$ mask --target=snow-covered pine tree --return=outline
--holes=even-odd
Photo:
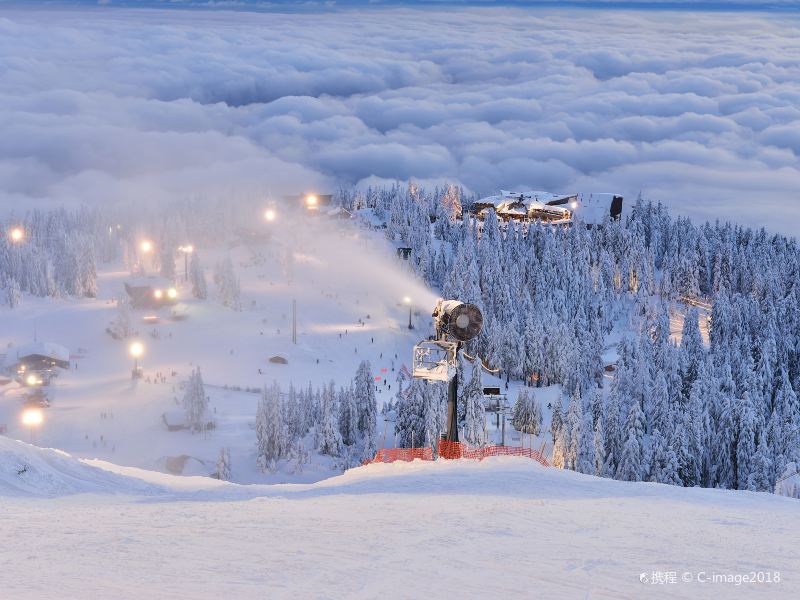
[[[274,471],[277,467],[277,461],[284,456],[288,448],[288,441],[280,404],[280,388],[275,381],[270,387],[264,386],[258,406],[256,417],[257,457],[257,464],[262,471]]]
[[[231,467],[230,450],[226,447],[222,447],[216,464],[216,478],[221,480],[228,481],[232,479]]]
[[[562,406],[562,401],[560,395],[554,404],[552,410],[550,430],[552,435],[554,446],[557,438],[563,427]]]
[[[644,448],[643,444],[644,432],[644,416],[638,402],[632,402],[625,426],[625,441],[622,448],[616,478],[627,481],[641,481],[644,469]]]
[[[357,415],[357,429],[363,441],[365,456],[373,457],[377,449],[377,401],[375,391],[375,384],[369,361],[362,361],[357,370],[353,384],[353,392]]]
[[[533,391],[529,391],[525,388],[521,388],[517,400],[515,404],[512,419],[512,424],[516,430],[525,433],[532,435],[539,435],[541,432],[541,428],[543,417],[540,404]]]
[[[594,453],[593,471],[596,476],[604,476],[606,460],[603,421],[602,417],[596,420],[593,439]]]
[[[355,444],[358,440],[358,417],[355,397],[352,386],[348,389],[340,388],[339,397],[339,430],[344,444],[348,446]]]
[[[193,296],[198,299],[207,299],[207,284],[204,270],[202,266],[196,249],[192,254],[189,269]]]
[[[396,407],[396,415],[395,430],[398,447],[408,448],[413,447],[420,447],[424,444],[425,432],[425,404],[427,400],[426,395],[425,384],[424,380],[413,378],[404,393],[398,396]]]
[[[225,306],[237,310],[241,310],[241,293],[239,280],[235,273],[233,265],[230,257],[226,257],[224,261],[218,265],[215,277],[221,302]]]
[[[316,437],[316,446],[319,453],[334,456],[339,456],[342,450],[343,444],[338,424],[338,412],[334,395],[334,383],[331,381],[329,385],[324,387],[320,400],[320,409],[319,422],[317,426]]]
[[[482,368],[478,359],[473,363],[471,376],[464,390],[462,398],[465,408],[465,416],[463,430],[464,439],[468,443],[474,446],[482,446],[486,443],[485,430],[485,414],[483,400],[484,399],[481,372]]]
[[[22,299],[22,293],[18,281],[14,277],[6,280],[4,284],[5,292],[5,305],[12,309],[16,308],[20,303]]]
[[[207,424],[207,419],[206,415],[208,406],[208,402],[200,369],[198,366],[191,374],[189,379],[186,384],[183,399],[183,405],[185,412],[187,425],[193,433],[204,430]]]
[[[117,300],[116,307],[116,315],[110,326],[110,332],[115,339],[127,339],[132,333],[130,309],[130,304],[125,300]]]

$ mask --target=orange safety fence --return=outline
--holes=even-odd
[[[438,450],[439,457],[446,459],[457,459],[461,458],[479,460],[493,456],[520,456],[535,460],[545,467],[550,466],[546,458],[538,451],[530,448],[503,446],[494,446],[471,448],[465,443],[440,440]],[[433,450],[430,446],[421,448],[388,448],[380,449],[372,460],[367,460],[362,464],[387,463],[398,461],[412,461],[416,459],[429,461],[433,459]]]
[[[446,459],[452,459],[463,458],[481,460],[488,457],[495,456],[521,456],[535,460],[546,467],[550,466],[548,461],[539,451],[529,448],[509,446],[492,446],[471,448],[464,443],[441,440],[439,443],[439,456]]]
[[[363,464],[368,464],[380,462],[411,461],[416,459],[425,460],[433,460],[433,451],[431,447],[425,447],[421,448],[386,448],[380,449],[372,460],[367,461]]]

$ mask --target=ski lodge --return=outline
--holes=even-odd
[[[500,194],[483,198],[474,203],[473,211],[479,219],[483,220],[489,210],[494,210],[498,218],[505,223],[512,221],[527,223],[535,221],[555,225],[571,225],[578,219],[588,227],[601,225],[606,219],[615,220],[621,216],[623,197],[612,193],[582,193],[558,194],[541,191],[531,191],[513,192],[502,189]]]
[[[11,350],[5,359],[4,370],[22,384],[29,386],[45,385],[49,384],[51,379],[57,375],[57,369],[70,369],[70,352],[66,347],[52,342],[35,342],[30,344],[23,345]]]

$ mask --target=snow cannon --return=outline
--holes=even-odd
[[[432,315],[434,319],[438,340],[444,340],[449,337],[459,342],[466,342],[471,340],[479,334],[482,328],[483,320],[482,314],[479,308],[473,304],[466,303],[456,300],[449,300],[439,299]]]
[[[421,341],[414,348],[412,377],[432,381],[440,381],[448,383],[448,400],[447,433],[443,436],[447,441],[458,442],[457,399],[459,353],[462,344],[475,338],[481,332],[483,321],[482,313],[476,305],[455,300],[439,299],[432,314],[436,331],[435,339]]]

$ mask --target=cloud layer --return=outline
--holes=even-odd
[[[294,15],[196,11],[100,10],[4,11],[0,22],[0,204],[18,209],[54,202],[100,202],[117,199],[160,201],[187,194],[272,193],[379,180],[453,180],[480,194],[520,185],[559,191],[618,191],[631,198],[640,191],[696,218],[728,218],[797,235],[800,231],[800,21],[754,14],[528,11],[505,9],[340,11]]]

